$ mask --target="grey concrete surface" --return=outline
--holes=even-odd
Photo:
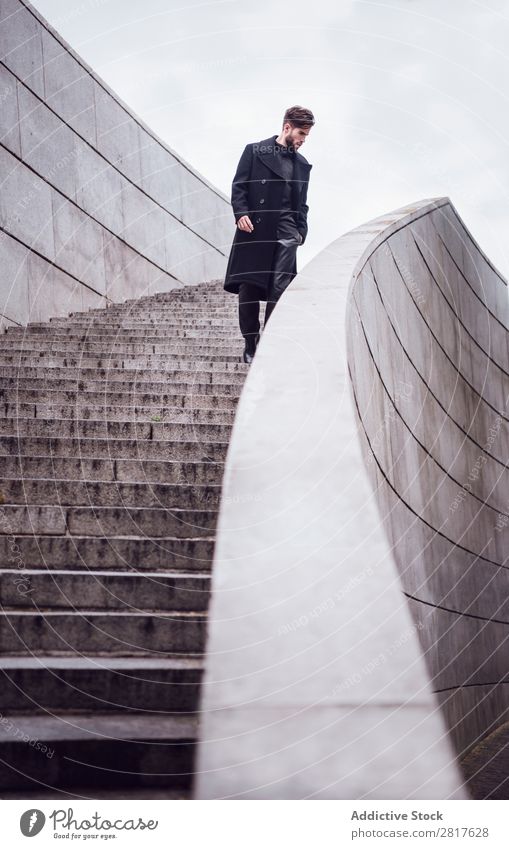
[[[223,272],[235,228],[229,199],[152,132],[93,71],[29,3],[21,0],[0,0],[0,260],[0,328],[60,316],[219,277]]]
[[[458,465],[466,473],[479,451],[466,435],[477,407],[484,404],[472,386],[501,402],[500,374],[476,347],[476,339],[488,333],[487,302],[504,322],[507,312],[505,286],[464,229],[448,197],[417,202],[369,222],[334,241],[300,272],[281,298],[262,337],[240,399],[227,456],[214,560],[195,798],[281,798],[424,799],[469,798],[469,791],[459,767],[459,755],[503,715],[497,708],[469,711],[474,695],[461,702],[466,682],[499,681],[506,676],[504,638],[508,625],[480,622],[477,613],[492,614],[506,596],[506,575],[487,515],[504,504],[490,492],[497,473],[476,479],[469,509],[449,518],[447,507],[460,485],[452,486],[448,468]],[[449,317],[439,286],[431,280],[413,240],[444,270],[446,247],[467,276],[465,280],[450,258],[440,284],[456,310]],[[483,441],[495,412],[478,413],[475,439]],[[454,688],[460,727],[437,689]],[[497,329],[503,344],[495,353],[505,362],[508,338]],[[507,441],[502,434],[495,450],[507,456]],[[460,323],[460,315],[474,335],[471,339]],[[478,558],[491,545],[490,560]]]
[[[509,659],[507,648],[509,617],[507,564],[509,496],[507,462],[509,443],[507,406],[509,402],[509,307],[506,282],[482,252],[451,202],[446,202],[390,235],[382,248],[373,253],[354,286],[352,308],[359,317],[356,336],[350,334],[349,353],[366,457],[371,455],[370,473],[393,548],[395,560],[414,620],[421,622],[420,637],[429,672],[460,759],[507,719]],[[390,423],[381,435],[377,430],[382,422]]]
[[[218,279],[99,310],[20,328],[10,327],[0,341],[0,450],[3,473],[0,494],[0,788],[4,791],[82,794],[80,788],[95,786],[111,793],[159,791],[189,794],[192,777],[212,558],[224,462],[235,407],[248,366],[240,362],[241,344],[231,332],[236,306]],[[54,752],[49,765],[41,749],[31,748],[30,738]]]
[[[335,241],[299,274],[281,300],[262,339],[237,411],[220,500],[221,465],[211,472],[208,448],[225,452],[244,371],[231,344],[234,315],[196,324],[197,306],[180,304],[170,343],[157,335],[167,304],[156,300],[133,308],[135,299],[220,277],[234,230],[229,200],[150,131],[25,0],[0,0],[0,327],[10,331],[0,343],[0,453],[4,453],[2,563],[7,564],[13,543],[45,608],[43,617],[7,590],[0,629],[3,652],[43,654],[52,660],[43,672],[3,658],[5,709],[25,710],[31,693],[44,692],[48,708],[80,711],[84,703],[56,693],[48,681],[72,640],[88,653],[132,651],[134,668],[151,655],[202,653],[213,533],[219,507],[196,798],[463,798],[480,786],[493,798],[504,798],[503,757],[487,780],[472,780],[472,765],[484,760],[484,740],[503,740],[508,716],[507,590],[509,313],[506,282],[483,253],[447,197],[422,201],[370,221]],[[200,670],[172,663],[165,671],[172,710],[196,708]],[[111,667],[97,679],[86,664],[72,662],[66,673],[70,689],[84,682],[92,708],[103,685],[115,690],[119,669]],[[128,688],[124,708],[142,710],[156,702],[157,688]],[[147,583],[154,570],[166,570],[168,594],[155,616],[156,592]],[[143,586],[145,611],[108,609],[111,592],[120,606]],[[69,612],[89,580],[96,582],[78,618]],[[86,441],[85,459],[73,459],[73,440]],[[193,738],[183,766],[188,787],[192,766]],[[161,504],[179,504],[165,528]],[[98,334],[87,332],[91,314],[100,316]],[[201,445],[198,453],[174,445],[185,440]],[[59,737],[42,722],[41,740]],[[118,753],[114,747],[99,754],[98,764]],[[28,687],[21,708],[16,680]],[[88,731],[82,727],[77,737],[86,752]],[[203,287],[200,306],[207,311],[211,303]],[[136,583],[125,564],[137,564]],[[178,683],[192,687],[186,701]],[[19,439],[19,457],[7,456]],[[54,782],[67,783],[57,767]],[[72,776],[86,786],[87,773]],[[33,764],[35,781],[44,764]]]

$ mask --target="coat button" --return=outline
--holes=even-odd
[[[262,185],[266,183],[266,179],[265,178],[261,180],[261,183]]]
[[[261,222],[261,218],[256,218],[256,222],[254,223],[259,223]]]
[[[264,199],[262,199],[264,198],[260,199],[260,204],[263,204],[264,203]]]

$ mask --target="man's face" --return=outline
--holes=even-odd
[[[292,127],[290,123],[285,123],[283,129],[283,133],[285,140],[285,146],[293,146],[296,150],[304,143],[312,127],[301,128],[297,127]]]

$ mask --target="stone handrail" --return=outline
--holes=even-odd
[[[302,270],[282,297],[263,335],[242,394],[227,458],[215,556],[195,796],[199,798],[468,798],[469,793],[458,760],[506,718],[508,697],[506,637],[509,620],[507,583],[508,439],[506,400],[509,396],[507,284],[479,248],[447,196],[420,201],[373,220],[336,240]]]

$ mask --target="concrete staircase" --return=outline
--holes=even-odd
[[[212,557],[224,461],[238,398],[248,367],[241,362],[242,342],[238,329],[236,299],[223,291],[220,280],[20,328],[10,328],[0,339],[0,450],[3,470],[0,513],[0,796],[114,796],[150,794],[186,798],[191,786]]]

